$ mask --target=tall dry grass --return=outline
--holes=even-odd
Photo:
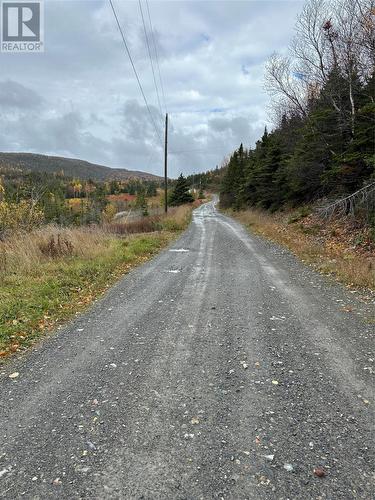
[[[185,229],[190,220],[192,207],[188,206],[170,207],[168,214],[155,217],[146,217],[126,223],[112,223],[101,226],[66,228],[50,225],[28,232],[15,232],[8,235],[6,239],[0,242],[0,278],[6,274],[17,274],[22,275],[26,273],[35,272],[42,264],[59,258],[64,259],[72,257],[83,257],[87,259],[94,259],[111,251],[112,235],[130,235],[161,231],[177,231]]]
[[[183,205],[181,206],[169,208],[167,214],[155,215],[156,216],[141,217],[137,219],[126,222],[112,222],[104,225],[103,228],[105,232],[112,234],[125,235],[139,233],[145,233],[164,230],[171,231],[177,231],[185,229],[191,218],[192,206],[188,205]]]
[[[136,266],[141,264],[153,256],[179,235],[180,230],[186,227],[190,219],[192,207],[178,207],[170,210],[167,215],[154,220],[147,217],[141,219],[132,225],[109,231],[107,226],[64,228],[51,225],[28,232],[10,232],[0,242],[0,360],[13,353],[27,348],[47,330],[53,330],[57,324],[83,310],[97,297],[119,278]]]
[[[315,266],[321,272],[334,275],[341,281],[348,285],[367,288],[375,289],[375,255],[361,255],[348,245],[344,246],[333,238],[325,239],[319,237],[319,227],[312,234],[307,232],[298,224],[291,224],[289,215],[274,215],[257,209],[250,209],[245,211],[234,213],[232,215],[251,230],[288,248],[296,255],[304,261]]]
[[[30,232],[16,232],[8,236],[4,241],[0,241],[0,273],[15,273],[22,274],[33,271],[41,264],[49,260],[58,258],[75,257],[79,257],[94,258],[99,255],[103,254],[108,246],[108,236],[99,227],[87,228],[63,228],[52,225],[48,225]]]
[[[191,219],[192,211],[193,207],[190,205],[182,205],[177,207],[172,207],[168,209],[168,213],[164,215],[161,219],[161,228],[166,230],[177,231],[185,229],[189,223]]]

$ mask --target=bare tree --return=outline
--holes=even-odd
[[[265,86],[271,96],[272,104],[277,116],[290,110],[306,116],[307,104],[317,98],[321,90],[325,87],[325,94],[339,118],[339,127],[350,132],[353,139],[355,132],[355,123],[358,106],[355,89],[359,81],[366,81],[374,71],[375,39],[374,31],[375,21],[375,0],[308,0],[297,20],[295,37],[293,38],[288,56],[273,54],[266,65]],[[335,86],[327,87],[327,83],[331,77],[336,78]],[[344,102],[350,102],[350,111]]]
[[[368,78],[369,71],[374,71],[375,51],[375,0],[354,0],[354,2],[356,21],[359,25],[354,42],[360,49],[361,58],[360,61],[360,67],[362,71],[362,75],[365,79]]]
[[[365,210],[367,218],[373,213],[375,206],[375,183],[373,182],[358,190],[350,195],[335,201],[327,206],[317,207],[317,213],[323,218],[330,218],[334,215],[350,215],[355,216],[355,210],[358,206],[362,206]]]
[[[296,33],[292,41],[290,49],[292,55],[296,61],[300,72],[311,82],[322,85],[326,82],[329,74],[330,65],[327,39],[324,35],[322,28],[329,18],[330,13],[325,2],[317,0],[311,0],[305,4],[301,13],[298,17],[295,29]]]
[[[294,70],[291,58],[274,53],[267,62],[265,78],[265,88],[274,100],[274,105],[284,107],[284,114],[297,113],[305,116],[307,105],[307,83],[303,76]]]
[[[273,54],[266,65],[265,86],[271,96],[273,107],[277,109],[277,115],[281,114],[277,108],[282,108],[293,113],[298,112],[304,116],[306,115],[308,103],[311,97],[316,97],[322,87],[328,79],[331,65],[328,41],[322,29],[329,16],[329,11],[324,1],[318,0],[308,0],[297,20],[295,29],[296,33],[291,43],[289,56],[282,56],[278,54]]]
[[[359,106],[356,102],[355,87],[359,81],[366,81],[371,75],[374,69],[374,25],[375,13],[373,0],[365,2],[358,0],[354,2],[351,0],[339,0],[335,5],[335,22],[339,31],[335,41],[335,51],[337,59],[337,65],[347,84],[347,92],[350,103],[350,123],[352,138],[355,136],[355,128],[356,112]]]

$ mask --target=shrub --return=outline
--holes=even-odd
[[[28,200],[23,200],[18,203],[9,203],[4,201],[0,202],[0,233],[10,230],[30,230],[42,224],[44,220],[44,212],[32,202]]]
[[[39,248],[43,255],[53,258],[68,256],[73,256],[74,247],[72,243],[69,239],[62,237],[59,233],[55,241],[55,235],[51,235],[47,242],[43,242],[39,244]]]
[[[292,224],[300,221],[306,217],[309,216],[311,211],[308,206],[302,206],[298,211],[298,212],[291,215],[288,220],[288,224]]]
[[[122,235],[138,233],[144,233],[151,232],[155,231],[159,229],[159,217],[144,217],[129,222],[123,223],[113,223],[105,225],[105,230],[110,233],[115,234]]]
[[[111,222],[113,219],[117,211],[117,210],[114,204],[110,203],[108,203],[102,213],[102,217],[104,222]]]

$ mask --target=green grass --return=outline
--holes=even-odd
[[[63,257],[43,260],[34,265],[32,269],[9,272],[0,276],[0,356],[4,357],[14,352],[18,352],[28,347],[47,331],[55,328],[60,323],[65,321],[86,308],[95,298],[99,296],[122,275],[135,266],[141,264],[158,252],[178,235],[166,231],[136,236],[126,239],[121,239],[110,236],[106,239],[96,255]]]

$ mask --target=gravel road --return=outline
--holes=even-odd
[[[191,226],[178,241],[150,262],[130,273],[85,313],[22,356],[7,362],[0,370],[0,498],[121,499],[373,499],[375,495],[374,425],[374,376],[375,370],[373,305],[361,301],[357,295],[321,277],[282,248],[250,234],[235,221],[217,212],[213,202],[196,209]],[[314,475],[321,467],[325,477]],[[8,376],[18,371],[16,379]]]

